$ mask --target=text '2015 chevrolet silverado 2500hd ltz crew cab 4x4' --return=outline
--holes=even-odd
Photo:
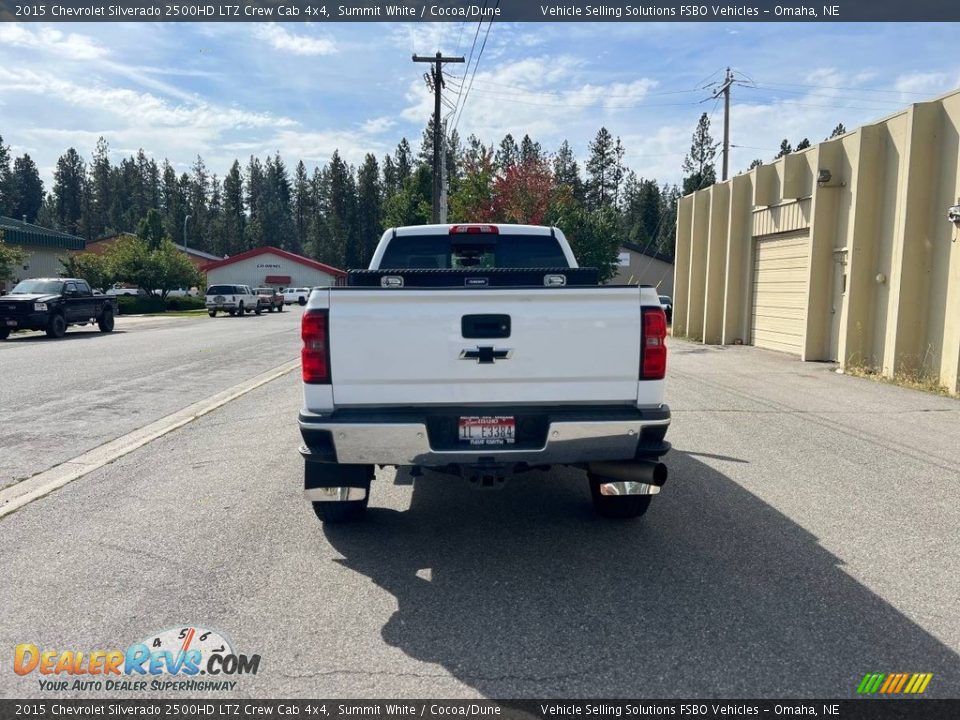
[[[348,272],[347,287],[313,288],[302,321],[302,363],[304,404],[299,416],[305,472],[305,493],[320,519],[333,522],[359,518],[367,506],[375,465],[411,466],[414,476],[423,468],[459,475],[482,487],[496,487],[515,474],[560,464],[586,469],[595,508],[601,515],[620,518],[641,516],[666,480],[666,467],[657,460],[671,448],[664,439],[671,417],[664,399],[666,321],[654,287],[597,286],[597,270],[580,268],[561,230],[542,226],[470,224],[401,227],[384,232],[368,270]]]

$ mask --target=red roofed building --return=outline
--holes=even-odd
[[[344,284],[346,272],[315,260],[270,246],[266,246],[250,250],[225,259],[208,263],[201,268],[207,274],[207,285],[222,284],[243,284],[253,287],[272,286],[278,288],[328,286]]]

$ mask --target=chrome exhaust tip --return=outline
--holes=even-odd
[[[602,481],[599,488],[601,495],[657,495],[668,478],[668,469],[663,463],[646,461],[613,461],[588,463],[588,474]]]
[[[306,499],[311,502],[338,502],[361,501],[367,498],[367,489],[360,487],[327,487],[323,488],[310,488],[303,491]]]

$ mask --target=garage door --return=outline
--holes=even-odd
[[[751,331],[752,343],[759,347],[801,355],[807,304],[807,279],[809,263],[809,236],[807,230],[803,232],[757,239],[754,255]]]

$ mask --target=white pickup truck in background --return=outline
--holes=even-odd
[[[346,287],[314,288],[302,319],[304,404],[299,416],[305,472],[305,494],[319,517],[329,522],[357,519],[364,514],[376,465],[410,466],[415,477],[423,467],[463,477],[481,487],[496,487],[514,474],[566,464],[586,470],[595,509],[603,516],[624,518],[642,515],[667,478],[666,467],[657,460],[671,448],[664,438],[671,414],[664,402],[666,321],[655,288],[597,285],[597,270],[580,268],[561,230],[542,226],[470,224],[402,227],[385,231],[368,270],[349,272]]]

